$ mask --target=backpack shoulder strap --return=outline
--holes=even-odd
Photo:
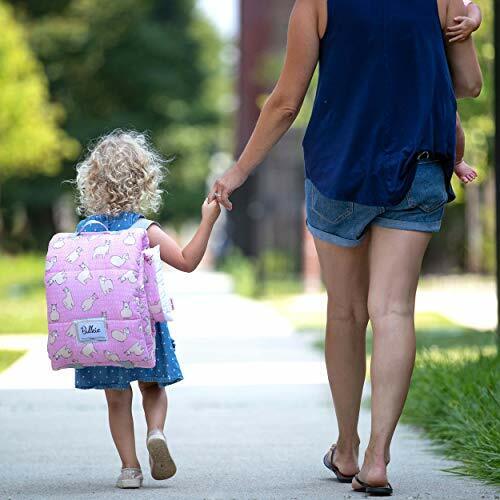
[[[147,230],[152,225],[156,225],[160,227],[158,223],[154,221],[142,217],[136,221],[130,228],[131,229],[142,229]]]
[[[103,223],[100,221],[92,219],[89,220],[81,223],[81,228],[79,223],[79,228],[77,228],[76,234],[79,235],[83,232],[84,232],[85,228],[93,224],[95,225],[95,224],[99,225],[104,228],[105,231],[109,231],[108,227]]]

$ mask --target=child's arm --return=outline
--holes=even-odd
[[[194,236],[184,249],[180,248],[177,243],[157,226],[153,224],[148,230],[148,236],[152,247],[159,245],[162,260],[173,267],[182,271],[190,273],[196,269],[204,256],[213,227],[220,214],[220,205],[215,201],[209,204],[206,200],[202,208],[202,219],[199,227]]]
[[[458,16],[454,18],[456,24],[447,28],[447,36],[450,43],[458,42],[466,40],[470,35],[480,27],[482,22],[482,14],[478,5],[468,0],[465,0],[467,16]]]

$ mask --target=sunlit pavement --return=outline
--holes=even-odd
[[[294,333],[286,320],[264,305],[235,296],[226,277],[209,273],[196,273],[189,276],[170,274],[169,281],[177,303],[176,320],[171,327],[186,380],[169,390],[170,403],[167,434],[179,470],[177,476],[166,482],[156,482],[147,476],[143,490],[131,493],[138,498],[213,499],[305,499],[360,498],[360,494],[351,494],[348,486],[334,481],[321,462],[322,456],[336,436],[334,417],[321,354],[314,350],[307,339]],[[72,371],[51,372],[46,355],[44,337],[36,336],[0,336],[0,345],[30,349],[24,357],[0,376],[0,498],[100,498],[123,497],[129,494],[112,487],[120,466],[107,429],[106,407],[101,391],[74,391]],[[408,427],[399,427],[392,450],[391,481],[397,493],[393,498],[495,499],[495,490],[474,481],[466,480],[439,471],[450,464],[434,456],[429,450],[429,444]],[[139,451],[144,470],[148,472],[144,443],[145,429],[139,398],[134,403]],[[369,431],[369,414],[363,409],[360,422],[362,442],[366,443]]]

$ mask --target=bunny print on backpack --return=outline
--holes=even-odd
[[[113,291],[114,287],[113,285],[113,281],[105,276],[100,276],[99,279],[100,286],[102,291],[105,295]]]
[[[110,240],[106,240],[102,246],[99,246],[95,248],[93,254],[93,258],[102,258],[106,256],[109,253],[110,249],[111,242]]]
[[[63,300],[63,304],[66,309],[71,310],[73,309],[74,305],[74,300],[71,292],[69,288],[65,287],[63,290],[65,294],[65,296]]]
[[[57,257],[55,255],[48,260],[46,260],[46,264],[45,269],[46,271],[50,271],[53,268],[57,261]]]
[[[81,306],[82,310],[86,312],[90,310],[93,306],[98,297],[97,298],[97,294],[93,293],[92,295],[84,300]]]
[[[79,247],[74,250],[67,256],[65,260],[69,263],[73,263],[77,261],[83,251],[83,248]]]
[[[65,283],[67,279],[67,276],[65,272],[57,272],[59,273],[55,274],[49,279],[48,284],[50,286],[54,284],[61,285]]]
[[[88,281],[92,279],[92,275],[87,265],[83,263],[79,265],[82,270],[78,275],[77,278],[80,283],[84,285],[87,284]]]
[[[132,315],[132,311],[130,307],[130,303],[128,302],[123,302],[123,306],[121,312],[121,317],[124,319],[130,318]]]

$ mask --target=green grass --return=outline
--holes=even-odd
[[[493,347],[481,349],[471,347],[445,350],[436,348],[424,349],[418,354],[410,391],[403,415],[403,421],[421,427],[428,436],[435,441],[440,451],[449,458],[459,461],[459,465],[448,470],[457,474],[473,476],[494,484],[500,484],[500,359]]]
[[[12,256],[0,255],[0,308],[2,319],[0,323],[0,333],[41,333],[46,331],[46,310],[43,278],[44,274],[44,258],[40,255],[32,255]]]
[[[7,368],[23,355],[26,351],[3,350],[0,350],[0,372],[4,371]]]

